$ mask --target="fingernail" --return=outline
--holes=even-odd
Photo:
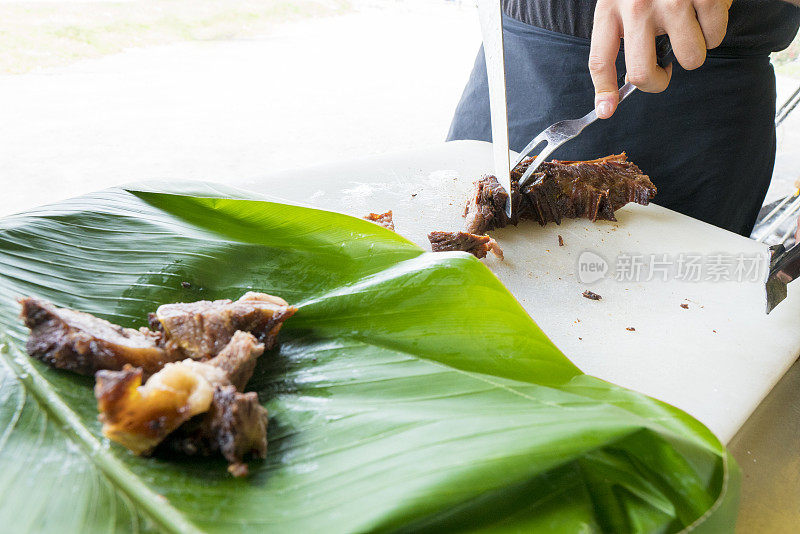
[[[612,112],[612,105],[607,101],[603,100],[596,104],[596,113],[599,118],[607,118],[611,116]]]

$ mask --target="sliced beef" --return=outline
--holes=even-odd
[[[212,408],[218,412],[217,419],[223,416],[222,405],[215,407],[215,398],[218,390],[234,391],[245,384],[251,376],[257,359],[264,351],[264,345],[259,343],[252,334],[239,331],[233,337],[228,345],[213,359],[207,362],[200,362],[189,359],[167,364],[142,385],[142,370],[128,365],[120,371],[99,371],[96,376],[95,393],[105,436],[123,445],[137,454],[148,454],[171,433],[195,416],[209,412]],[[230,415],[224,417],[243,417],[233,399],[228,399],[225,409]],[[261,431],[239,428],[249,435]],[[240,425],[252,419],[245,417]],[[254,423],[262,424],[260,419]]]
[[[249,453],[260,459],[266,457],[268,416],[267,410],[260,405],[255,392],[240,393],[232,386],[217,386],[208,412],[188,421],[167,437],[157,450],[191,456],[195,455],[206,456],[221,454],[229,463],[228,471],[235,476],[247,476],[248,470],[244,460]]]
[[[558,224],[564,218],[587,218],[591,220],[616,220],[613,212],[629,202],[647,205],[656,193],[656,188],[647,176],[622,153],[590,161],[552,161],[543,163],[533,175],[530,182],[519,191],[519,180],[534,158],[527,158],[512,173],[512,218],[507,217],[504,208],[508,196],[494,176],[485,176],[476,182],[465,211],[467,232],[478,234],[511,224],[516,225],[520,220],[531,219],[543,225],[551,221]]]
[[[495,240],[485,235],[479,235],[463,232],[448,232],[437,231],[429,233],[428,238],[431,244],[432,251],[436,252],[443,251],[462,251],[467,252],[479,258],[484,258],[487,254],[490,251],[500,258],[503,259],[503,252]]]
[[[362,218],[374,222],[390,230],[394,231],[395,229],[393,222],[393,215],[391,209],[385,213],[380,214],[372,213]]]
[[[83,312],[57,307],[48,302],[33,298],[21,299],[23,320],[31,331],[27,348],[31,355],[58,368],[96,376],[95,393],[104,435],[138,454],[150,454],[158,447],[194,454],[221,454],[230,462],[229,471],[236,476],[247,475],[245,456],[251,453],[263,458],[266,453],[267,412],[258,402],[257,393],[240,393],[252,376],[257,360],[266,348],[273,348],[282,323],[297,310],[278,297],[259,293],[247,293],[237,301],[223,300],[163,305],[149,319],[153,330],[124,328]]]
[[[136,330],[119,326],[89,314],[65,308],[59,308],[47,301],[30,297],[19,300],[22,306],[21,317],[31,331],[27,344],[27,350],[30,355],[54,367],[86,375],[92,375],[100,369],[120,370],[127,364],[141,369],[146,376],[156,372],[166,363],[184,358],[182,353],[164,346],[161,334],[144,329]]]
[[[22,320],[31,331],[27,344],[28,354],[56,368],[92,376],[98,370],[121,370],[126,364],[142,369],[144,380],[168,363],[188,358],[204,360],[214,357],[226,346],[237,331],[251,332],[269,349],[273,348],[281,325],[297,311],[281,298],[261,293],[249,292],[236,301],[224,300],[162,305],[148,320],[152,330],[124,328],[89,314],[66,308],[60,308],[47,301],[31,297],[20,299]]]
[[[171,347],[184,353],[186,357],[203,360],[215,356],[228,344],[235,332],[240,330],[252,333],[265,345],[266,350],[273,348],[282,323],[295,313],[296,309],[280,298],[262,293],[248,292],[236,301],[222,300],[167,304],[160,306],[150,318],[151,327],[160,329]]]

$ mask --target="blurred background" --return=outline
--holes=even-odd
[[[414,0],[140,0],[76,1],[0,0],[0,182],[2,189],[0,215],[128,181],[148,179],[197,179],[218,181],[259,176],[286,169],[429,145],[443,140],[481,40],[474,1]],[[792,193],[800,173],[800,110],[780,125],[777,173],[767,201]],[[779,105],[800,85],[800,40],[773,58],[778,73]]]

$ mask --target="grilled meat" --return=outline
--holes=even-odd
[[[258,358],[265,350],[273,347],[283,322],[297,311],[282,299],[266,294],[249,292],[236,301],[224,300],[162,305],[149,319],[153,330],[124,328],[83,312],[57,307],[48,302],[33,298],[21,299],[23,320],[31,330],[27,348],[31,355],[57,368],[96,376],[95,393],[105,436],[123,445],[136,454],[149,454],[158,447],[188,454],[221,454],[230,462],[229,471],[235,476],[247,475],[246,455],[266,456],[268,412],[259,404],[257,393],[240,393],[251,377]]]
[[[503,252],[495,240],[485,235],[479,235],[463,232],[448,232],[436,231],[428,234],[428,238],[431,244],[432,251],[436,252],[443,251],[465,251],[479,258],[484,258],[487,254],[490,251],[500,258],[503,259]]]
[[[381,214],[371,213],[369,215],[362,217],[365,219],[376,223],[390,230],[394,231],[395,229],[393,222],[393,215],[391,209],[385,213]]]
[[[613,212],[629,202],[647,205],[656,193],[656,188],[647,176],[622,153],[590,161],[556,161],[544,162],[534,174],[530,183],[519,190],[519,180],[534,158],[527,158],[512,173],[512,218],[507,218],[504,208],[508,196],[494,176],[486,176],[475,182],[475,186],[465,210],[467,232],[478,234],[511,224],[517,225],[520,220],[531,219],[543,225],[550,221],[558,223],[564,218],[587,218],[591,220],[616,220]]]
[[[214,406],[216,426],[225,425],[242,430],[241,423],[232,420],[226,424],[222,419],[240,417],[233,393],[247,382],[251,376],[257,359],[265,349],[252,334],[239,331],[216,357],[206,362],[200,362],[189,359],[167,364],[142,385],[142,370],[128,366],[119,371],[99,371],[96,376],[95,393],[105,436],[123,445],[137,454],[147,454],[176,429],[196,415],[206,413]],[[266,448],[266,421],[258,418],[255,422],[263,427],[263,432],[256,428],[243,430],[247,435],[262,434]],[[258,401],[253,393],[249,402]],[[248,404],[248,410],[257,411]],[[239,462],[242,458],[232,454]],[[215,397],[223,395],[215,402]]]
[[[228,471],[235,476],[247,476],[248,470],[244,458],[249,454],[259,458],[266,457],[268,413],[259,403],[255,392],[239,393],[234,386],[217,386],[208,412],[189,420],[168,436],[159,447],[159,451],[168,451],[190,456],[196,455],[207,456],[221,454],[229,463]]]
[[[100,369],[121,370],[126,364],[139,368],[148,376],[162,368],[164,364],[185,358],[182,353],[164,346],[161,334],[144,329],[136,330],[119,326],[89,314],[65,308],[59,308],[44,300],[29,297],[20,300],[22,307],[21,316],[25,324],[31,331],[27,344],[27,350],[30,355],[58,369],[63,369],[86,375],[92,375]]]
[[[163,333],[168,345],[174,349],[182,351],[186,357],[203,360],[215,356],[228,344],[235,332],[240,330],[252,333],[264,344],[266,350],[272,349],[283,322],[295,313],[296,309],[280,298],[262,293],[248,292],[236,301],[222,300],[167,304],[161,306],[150,317],[151,328],[158,329]]]

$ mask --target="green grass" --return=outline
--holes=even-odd
[[[227,39],[254,35],[267,32],[276,23],[310,17],[331,15],[346,12],[350,7],[349,0],[140,0],[131,2],[96,2],[0,3],[0,73],[22,73],[37,69],[64,65],[78,60],[116,53],[128,48],[164,44],[180,41]]]

